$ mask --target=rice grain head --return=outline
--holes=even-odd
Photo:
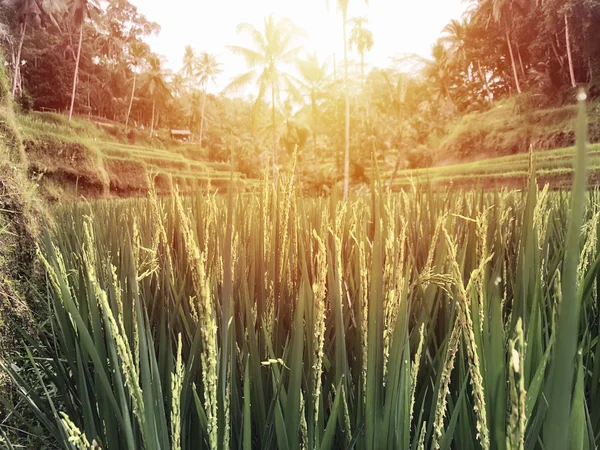
[[[60,420],[68,436],[68,440],[70,444],[78,450],[90,450],[95,448],[99,448],[98,446],[94,447],[94,446],[90,444],[87,438],[83,432],[75,425],[66,413],[62,412],[60,414],[61,416]]]
[[[433,435],[432,448],[436,449],[440,449],[439,440],[443,436],[444,426],[444,419],[446,414],[447,404],[447,398],[449,391],[451,376],[454,367],[454,363],[458,349],[462,332],[460,322],[456,320],[450,337],[448,342],[440,379],[440,387],[435,407],[435,414],[433,426]]]
[[[182,338],[181,333],[178,334],[177,357],[175,366],[175,370],[171,375],[171,397],[172,401],[171,418],[171,426],[172,450],[181,450],[181,396],[184,378],[184,369],[182,357]]]

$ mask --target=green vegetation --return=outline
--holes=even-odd
[[[527,153],[530,147],[535,151],[542,151],[572,146],[575,142],[576,105],[532,110],[523,105],[523,98],[514,97],[510,99],[495,103],[489,110],[464,115],[451,127],[449,132],[440,142],[435,158],[439,162],[469,160],[477,160],[521,153]],[[600,111],[597,104],[592,103],[588,108],[590,142],[600,142]]]
[[[0,360],[4,357],[5,351],[13,345],[17,328],[26,326],[31,318],[28,306],[23,300],[30,289],[30,283],[35,274],[35,250],[36,236],[41,208],[35,197],[34,187],[27,178],[27,161],[13,112],[9,85],[4,72],[0,70]],[[6,380],[4,374],[0,373],[0,391],[4,391]],[[0,56],[0,65],[3,60]],[[4,411],[0,408],[0,414]]]
[[[352,443],[360,448],[538,448],[538,439],[552,427],[547,401],[556,381],[549,367],[557,356],[555,327],[563,322],[560,308],[581,307],[572,334],[580,353],[577,357],[574,399],[570,424],[562,431],[593,449],[599,424],[597,341],[596,278],[600,265],[596,258],[600,198],[597,192],[589,193],[583,228],[575,220],[571,226],[584,231],[575,241],[564,239],[571,204],[566,195],[530,187],[530,191],[497,193],[457,192],[442,195],[421,191],[398,196],[375,192],[372,202],[362,198],[345,202],[338,199],[307,200],[296,195],[294,185],[283,181],[277,192],[265,185],[253,196],[156,198],[64,206],[56,211],[56,224],[42,239],[43,253],[50,280],[51,319],[43,339],[26,339],[29,357],[5,368],[22,388],[42,427],[62,448],[94,439],[104,448],[345,448]],[[568,276],[575,276],[576,295],[559,295]],[[581,260],[567,263],[565,253],[574,248]],[[23,371],[36,374],[30,382],[20,378]]]
[[[168,71],[164,59],[153,52],[145,40],[161,30],[126,0],[110,0],[99,10],[93,0],[62,1],[12,0],[0,4],[0,17],[5,24],[4,45],[13,79],[13,94],[23,111],[50,110],[112,123],[120,143],[127,143],[129,134],[146,136],[143,146],[157,147],[156,141],[170,129],[186,129],[211,160],[227,162],[250,177],[258,177],[272,166],[274,174],[292,164],[294,149],[298,148],[300,171],[307,175],[309,184],[328,188],[344,179],[344,196],[348,195],[349,181],[359,182],[362,177],[352,177],[355,167],[368,165],[373,153],[381,160],[392,160],[393,171],[446,165],[526,152],[568,147],[574,144],[575,87],[586,86],[592,101],[590,109],[590,141],[600,141],[600,122],[597,101],[600,46],[594,36],[600,17],[600,3],[596,0],[550,0],[528,4],[511,0],[473,1],[462,21],[453,20],[444,28],[429,57],[413,55],[392,59],[388,67],[369,67],[364,58],[376,43],[376,34],[367,28],[368,17],[349,17],[349,1],[335,1],[344,25],[343,70],[333,61],[302,53],[303,34],[290,19],[266,16],[263,24],[239,24],[240,40],[227,47],[245,60],[249,70],[236,77],[222,93],[209,93],[223,67],[214,55],[186,47],[180,71]],[[232,98],[233,89],[255,80],[258,92],[247,98]],[[93,180],[96,187],[121,184],[120,191],[132,188],[109,174]]]
[[[134,144],[130,144],[124,127],[118,124],[77,119],[70,122],[62,115],[49,113],[31,113],[17,117],[28,155],[30,172],[34,175],[41,175],[39,182],[46,197],[52,199],[84,195],[88,198],[141,195],[148,192],[148,179],[158,174],[156,187],[161,194],[171,192],[170,176],[183,192],[207,187],[210,179],[213,187],[227,188],[231,167],[226,158],[215,155],[195,144],[180,144],[163,135],[150,139],[148,133],[137,132]],[[411,189],[413,184],[431,184],[442,188],[446,186],[521,187],[527,184],[530,156],[519,147],[516,154],[513,146],[530,145],[541,186],[548,183],[557,188],[571,185],[573,147],[553,148],[559,144],[571,145],[574,141],[575,109],[570,107],[541,111],[529,123],[526,116],[514,114],[514,101],[496,105],[495,110],[463,117],[453,133],[442,141],[437,167],[419,169],[423,156],[409,152],[405,154],[407,168],[394,174],[397,156],[385,159],[380,156],[378,163],[381,179],[391,181],[392,190]],[[301,185],[307,193],[330,192],[337,180],[334,160],[320,163],[318,171],[310,173],[316,162],[303,155]],[[234,159],[238,178],[246,190],[256,189],[261,173]],[[488,148],[495,145],[496,151],[473,162],[461,162],[461,159],[471,159],[476,155],[466,150],[465,158],[454,158],[444,162],[443,155],[460,155],[459,148]],[[600,178],[600,147],[593,144],[590,148],[590,172],[593,183]],[[351,179],[357,187],[373,178],[374,168],[365,160],[363,178],[353,173]],[[598,140],[595,107],[589,106],[591,140]],[[246,146],[234,149],[239,156]],[[319,89],[317,82],[306,89]],[[311,67],[306,67],[307,73],[312,74]],[[507,156],[492,157],[495,153]]]
[[[227,188],[231,170],[231,164],[210,160],[206,152],[197,145],[184,145],[165,137],[152,140],[145,134],[136,135],[136,145],[128,144],[124,128],[120,125],[108,123],[95,123],[85,119],[75,119],[69,122],[65,116],[48,113],[34,113],[18,116],[26,151],[29,158],[29,172],[38,179],[43,194],[51,200],[75,198],[80,194],[90,198],[114,196],[133,196],[147,194],[150,180],[155,179],[157,191],[162,194],[171,192],[175,183],[183,193],[205,187],[212,183],[213,187]],[[239,187],[252,188],[257,181],[246,180],[246,174],[236,173],[235,178],[240,181]]]
[[[530,160],[534,162],[539,181],[542,186],[547,183],[554,188],[570,186],[573,173],[572,162],[574,153],[574,147],[567,148],[529,154],[520,154],[486,159],[469,163],[462,163],[427,169],[416,169],[403,171],[395,176],[392,188],[396,190],[401,188],[405,189],[415,183],[420,184],[432,183],[444,186],[460,183],[461,187],[477,186],[478,182],[482,182],[483,187],[524,187],[528,181]],[[591,181],[596,182],[600,172],[600,144],[590,145],[590,157],[589,164]],[[382,178],[391,177],[392,169],[384,166],[380,169]]]
[[[580,102],[574,187],[570,197],[563,191],[538,190],[533,172],[524,191],[452,191],[438,194],[427,188],[391,195],[373,182],[371,197],[309,199],[297,194],[293,172],[281,178],[276,189],[267,178],[255,194],[206,195],[158,197],[152,188],[147,198],[72,204],[55,208],[55,222],[41,237],[41,255],[48,278],[49,320],[34,338],[23,331],[26,354],[1,363],[36,419],[18,421],[4,435],[21,435],[31,447],[40,441],[63,448],[187,449],[270,448],[415,448],[553,449],[597,447],[600,426],[598,314],[600,191],[587,191],[585,105]]]
[[[0,448],[169,450],[196,449],[407,449],[589,450],[600,446],[600,189],[600,114],[598,94],[600,0],[547,0],[526,5],[510,0],[474,1],[463,22],[451,21],[427,58],[412,55],[395,59],[389,68],[369,68],[364,59],[375,43],[366,17],[349,18],[349,0],[335,1],[343,22],[343,76],[316,55],[302,55],[302,33],[290,19],[267,16],[262,27],[242,23],[237,30],[251,40],[228,48],[244,58],[249,70],[234,79],[223,93],[208,94],[222,68],[215,56],[186,47],[181,71],[173,73],[144,40],[159,29],[126,0],[0,1],[0,33],[13,83],[0,74]],[[258,94],[234,99],[229,94],[254,80]],[[188,142],[175,142],[170,129],[187,129]],[[37,203],[38,194],[53,202],[46,217]],[[361,62],[353,63],[348,53],[354,49]]]
[[[8,353],[22,346],[21,329],[33,333],[37,331],[35,326],[36,320],[47,319],[33,294],[35,282],[38,278],[36,251],[36,242],[39,230],[39,220],[43,213],[43,207],[37,199],[34,184],[27,178],[27,161],[20,135],[14,116],[9,84],[4,72],[0,70],[0,363],[4,363]],[[34,420],[28,411],[22,411],[7,373],[0,369],[0,397],[8,402],[0,403],[0,415],[2,426],[0,433],[0,446],[4,447],[3,440],[5,428],[11,424],[10,418],[15,414]],[[4,62],[0,54],[0,65]]]

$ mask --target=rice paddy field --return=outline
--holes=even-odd
[[[207,193],[159,197],[151,187],[148,197],[125,200],[106,200],[57,206],[38,246],[47,282],[40,295],[48,303],[49,319],[34,336],[22,331],[25,351],[0,364],[18,391],[12,414],[28,414],[30,426],[11,430],[0,427],[7,448],[14,448],[8,434],[31,435],[34,425],[46,448],[161,449],[594,449],[600,441],[599,245],[600,221],[600,191],[586,188],[585,122],[582,108],[572,191],[538,188],[531,163],[526,190],[437,190],[422,187],[394,194],[373,181],[370,196],[307,198],[299,194],[292,174],[280,178],[275,188],[267,178],[251,194],[231,188],[226,196]]]
[[[576,239],[579,261],[572,274],[567,263],[571,240],[566,239],[570,200],[567,194],[542,191],[496,193],[462,192],[441,195],[425,192],[351,200],[305,200],[294,195],[293,183],[273,192],[267,183],[256,195],[106,201],[58,208],[55,227],[44,236],[41,248],[50,283],[47,295],[53,312],[46,339],[29,341],[29,358],[19,363],[30,375],[28,382],[19,371],[9,368],[47,433],[63,448],[88,448],[93,439],[103,448],[539,448],[554,431],[552,411],[570,413],[570,425],[558,429],[580,440],[581,448],[595,448],[600,430],[598,343],[597,251],[600,211],[600,194],[590,192],[581,236]],[[573,342],[569,362],[555,365],[563,316],[556,318],[560,307],[574,309],[569,337]],[[558,410],[557,379],[566,368],[574,378],[573,397]]]

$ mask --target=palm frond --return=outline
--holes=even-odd
[[[291,63],[295,61],[298,55],[302,49],[303,48],[299,46],[291,49],[281,54],[280,59],[283,62],[287,63]]]
[[[264,64],[265,60],[264,55],[255,50],[239,46],[226,46],[230,51],[235,54],[243,57],[246,61],[247,65],[253,68],[258,66]]]
[[[247,86],[256,76],[256,70],[251,70],[234,78],[222,91],[223,94],[233,93],[240,90],[243,87]]]
[[[265,48],[266,46],[265,40],[263,36],[257,28],[251,24],[247,23],[242,23],[238,25],[236,30],[238,34],[245,34],[249,35],[252,39],[255,45],[261,48]]]

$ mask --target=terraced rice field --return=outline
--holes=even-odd
[[[540,185],[548,183],[554,188],[571,186],[573,171],[573,158],[576,150],[573,147],[546,151],[534,152],[532,156],[528,154],[520,154],[482,160],[474,162],[423,169],[398,171],[393,184],[393,190],[405,189],[414,184],[431,183],[435,186],[474,187],[478,185],[485,188],[514,187],[524,187],[528,181],[530,160],[532,160]],[[589,147],[589,164],[590,184],[597,185],[600,181],[600,145],[596,144]],[[381,169],[382,179],[389,180],[394,169],[388,166]]]
[[[113,136],[106,128],[88,121],[79,119],[70,124],[65,123],[64,117],[52,114],[37,114],[20,117],[25,145],[30,161],[30,172],[40,176],[42,184],[50,188],[54,185],[67,186],[88,197],[122,196],[127,197],[147,194],[152,179],[156,189],[160,194],[172,192],[174,186],[184,193],[209,187],[224,190],[228,188],[232,173],[229,163],[209,160],[206,151],[195,145],[178,143],[170,140],[156,141],[152,144],[142,139],[135,145],[124,143],[122,135]],[[246,178],[244,174],[234,171],[233,178],[237,189],[252,190],[256,188],[258,181]]]

